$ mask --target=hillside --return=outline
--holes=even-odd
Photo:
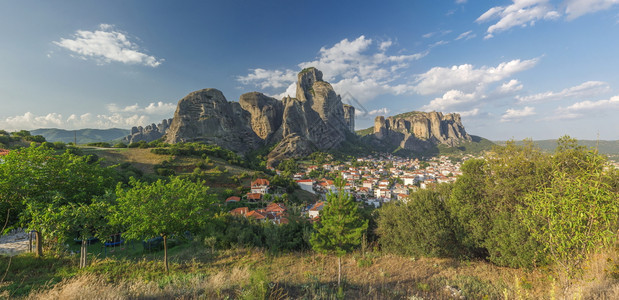
[[[68,130],[53,128],[43,128],[30,131],[32,135],[42,135],[48,142],[56,142],[58,141],[66,143],[73,142],[77,138],[77,144],[84,144],[96,142],[109,142],[119,140],[123,138],[129,134],[129,130],[116,128],[108,129],[90,129]]]

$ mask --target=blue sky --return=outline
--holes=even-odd
[[[240,1],[0,1],[0,129],[10,130],[45,128],[125,128],[153,123],[172,117],[178,101],[192,91],[210,87],[220,89],[229,101],[236,101],[244,92],[257,91],[280,98],[287,94],[293,95],[296,75],[303,67],[316,66],[346,102],[357,107],[357,129],[371,127],[375,117],[416,110],[460,113],[468,133],[492,139],[556,138],[565,134],[582,139],[619,139],[619,0],[385,1],[379,4],[362,1]]]

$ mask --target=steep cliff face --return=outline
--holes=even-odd
[[[239,153],[244,153],[263,145],[263,141],[253,130],[251,126],[251,114],[242,108],[238,102],[228,102],[220,90],[210,88],[197,91],[191,93],[179,101],[175,114],[165,139],[167,143],[190,142],[201,142],[219,145]]]
[[[167,131],[173,119],[164,119],[159,125],[153,124],[142,127],[143,126],[132,127],[129,135],[121,140],[125,143],[133,143],[141,141],[150,142],[159,139],[163,137]]]
[[[283,112],[284,108],[282,102],[276,99],[257,92],[250,92],[240,96],[239,103],[243,109],[250,113],[251,117],[251,127],[256,134],[263,140],[268,142],[275,134],[282,124]]]
[[[244,153],[268,144],[278,143],[274,150],[268,156],[270,164],[275,164],[285,158],[303,156],[318,150],[327,150],[338,147],[346,138],[347,132],[354,132],[354,107],[342,104],[340,96],[336,94],[331,85],[322,80],[322,73],[314,68],[307,68],[298,74],[297,91],[296,98],[286,97],[281,101],[257,92],[243,94],[238,102],[228,102],[220,91],[213,89],[206,89],[191,93],[179,101],[177,109],[166,136],[166,141],[171,143],[196,141],[216,144],[240,153]]]
[[[287,157],[295,157],[307,155],[317,150],[327,150],[338,147],[346,138],[346,132],[351,130],[345,117],[344,108],[340,97],[335,92],[330,84],[322,80],[322,72],[314,68],[307,68],[298,74],[296,99],[288,97],[283,99],[284,109],[282,127],[282,140],[269,155],[269,161],[277,161]],[[349,112],[354,116],[354,108],[348,108]]]
[[[396,145],[404,149],[415,151],[423,151],[437,144],[444,144],[453,147],[463,142],[472,140],[471,136],[467,134],[461,122],[460,115],[455,113],[444,115],[440,112],[412,112],[386,118],[381,115],[375,119],[374,132],[374,137],[383,142],[392,145]]]

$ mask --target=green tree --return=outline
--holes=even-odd
[[[405,255],[439,257],[457,254],[460,249],[453,231],[453,223],[444,203],[444,198],[449,197],[449,185],[442,185],[435,190],[421,190],[411,194],[406,203],[397,202],[386,205],[379,210],[378,226],[377,230],[381,247],[389,252]]]
[[[63,221],[66,225],[69,231],[77,234],[77,238],[81,240],[80,261],[80,268],[87,267],[87,259],[89,239],[94,237],[98,237],[102,240],[113,232],[119,232],[116,230],[111,230],[106,217],[110,213],[111,201],[108,199],[114,195],[105,195],[107,196],[95,198],[90,204],[76,204],[72,203],[61,208],[60,212],[63,216]]]
[[[127,238],[138,239],[146,239],[159,236],[163,237],[165,271],[168,272],[167,238],[173,235],[182,235],[188,231],[195,231],[205,224],[211,217],[214,211],[214,204],[216,200],[207,187],[201,182],[196,183],[173,176],[168,183],[160,180],[151,184],[131,179],[129,189],[125,189],[119,184],[116,190],[117,199],[116,212],[112,217],[111,223],[123,226],[126,231],[122,234]]]
[[[12,151],[7,155],[3,157],[4,163],[0,164],[0,201],[4,210],[2,215],[6,215],[6,210],[10,209],[12,216],[11,222],[15,226],[18,222],[16,218],[19,214],[21,223],[32,228],[42,229],[42,226],[50,226],[48,232],[55,232],[51,228],[57,226],[46,221],[60,216],[56,216],[57,210],[61,207],[70,203],[81,203],[88,204],[96,196],[101,195],[115,183],[115,171],[110,167],[103,167],[97,162],[91,162],[88,157],[77,156],[67,152],[56,156],[53,150],[42,147],[31,146]],[[42,246],[40,243],[37,247],[37,255],[42,256]],[[37,230],[37,240],[42,241],[41,230]]]
[[[560,269],[563,274],[565,293],[569,288],[571,279],[580,274],[582,264],[594,250],[610,245],[617,239],[616,233],[618,229],[619,207],[617,200],[617,186],[609,183],[616,182],[618,175],[616,170],[611,168],[604,169],[605,159],[591,151],[579,146],[572,140],[567,137],[560,140],[558,149],[553,158],[555,170],[550,185],[536,190],[526,195],[525,204],[519,211],[524,224],[530,231],[532,236],[545,246],[551,259]]]
[[[315,223],[315,232],[312,234],[310,242],[314,250],[324,253],[334,253],[338,258],[338,287],[341,282],[341,259],[344,254],[349,253],[361,244],[361,239],[368,226],[368,221],[362,219],[358,211],[358,207],[352,196],[344,191],[345,181],[340,177],[335,180],[335,184],[338,189],[338,194],[330,193],[327,196],[327,202],[320,214],[320,222]]]
[[[514,215],[519,207],[523,205],[524,196],[537,188],[547,185],[551,176],[550,155],[543,153],[530,141],[526,141],[523,147],[509,141],[506,146],[493,148],[492,152],[488,153],[485,160],[469,160],[462,165],[463,175],[458,178],[448,203],[448,207],[456,223],[455,233],[460,241],[472,255],[487,258],[498,265],[514,267],[529,267],[545,262],[542,245],[529,235],[528,231]]]

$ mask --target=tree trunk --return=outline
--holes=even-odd
[[[338,287],[340,286],[341,282],[341,256],[338,256]]]
[[[82,239],[80,254],[80,268],[85,268],[87,264],[87,243],[88,243],[87,239],[82,238],[84,239]]]
[[[167,236],[165,235],[163,235],[164,251],[164,259],[165,269],[166,273],[169,273],[168,260],[167,243]]]
[[[43,257],[43,252],[42,247],[43,249],[43,238],[40,232],[39,231],[35,231],[36,249],[36,257]]]

